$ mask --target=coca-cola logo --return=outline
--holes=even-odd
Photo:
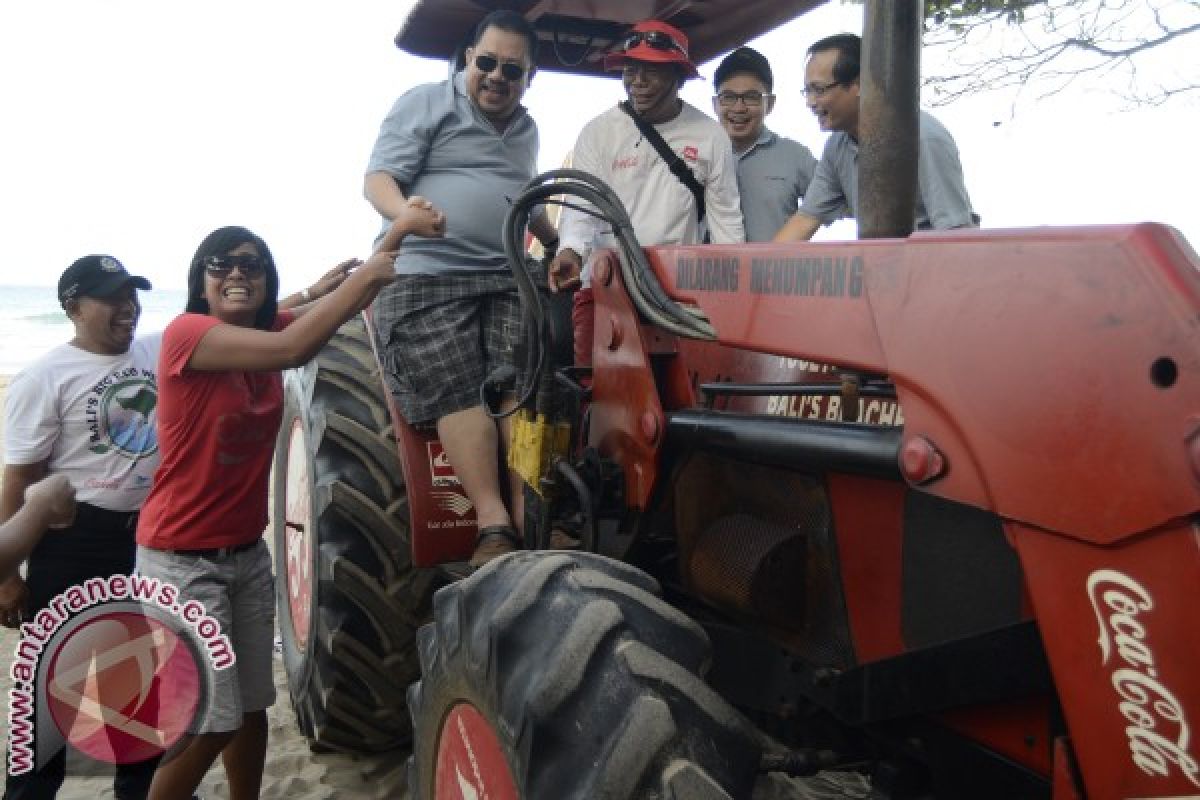
[[[1189,753],[1190,729],[1183,706],[1173,692],[1161,682],[1148,628],[1149,619],[1145,616],[1156,607],[1148,590],[1132,578],[1116,570],[1105,569],[1092,572],[1086,582],[1088,595],[1097,619],[1099,631],[1098,641],[1103,665],[1112,669],[1110,680],[1118,698],[1118,710],[1129,724],[1124,730],[1133,762],[1144,774],[1167,778],[1175,768],[1193,784],[1200,788],[1200,763]]]

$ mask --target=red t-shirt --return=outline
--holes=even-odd
[[[185,366],[203,336],[222,321],[209,315],[186,313],[173,320],[164,331],[159,363],[158,435],[161,460],[148,498],[141,512],[136,536],[139,545],[162,550],[208,549],[246,544],[260,537],[266,525],[268,483],[275,441],[281,423],[283,400],[281,372],[217,372],[190,370]],[[295,315],[280,311],[272,329],[281,330],[293,321]]]

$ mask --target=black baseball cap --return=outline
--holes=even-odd
[[[718,88],[732,75],[740,73],[749,73],[760,79],[767,88],[768,92],[773,91],[773,74],[768,60],[759,51],[744,46],[736,49],[725,58],[718,67],[714,76],[714,85]]]
[[[116,258],[106,255],[88,255],[75,261],[61,275],[58,285],[58,296],[61,304],[65,304],[68,300],[82,296],[101,297],[110,296],[129,283],[141,290],[151,290],[151,284],[146,278],[130,274]]]

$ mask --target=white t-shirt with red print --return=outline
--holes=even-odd
[[[676,177],[626,113],[616,106],[590,121],[581,131],[573,152],[572,167],[589,173],[606,182],[625,206],[641,246],[702,243],[706,230],[712,243],[737,243],[746,241],[737,183],[736,162],[728,136],[717,122],[684,101],[681,113],[671,120],[654,126],[668,145],[690,167],[697,181],[705,188],[706,217],[703,223],[698,221],[693,193]],[[608,223],[571,208],[564,208],[559,226],[560,248],[571,248],[585,260],[585,286],[587,284],[589,257],[595,249],[611,245]]]

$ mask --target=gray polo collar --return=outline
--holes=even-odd
[[[751,154],[757,149],[761,147],[768,147],[776,142],[777,136],[764,125],[758,138],[752,146],[744,151],[737,154],[739,160]]]

